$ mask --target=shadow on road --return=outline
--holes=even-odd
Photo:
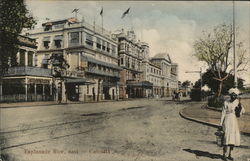
[[[183,149],[183,151],[189,152],[195,154],[197,158],[198,157],[202,156],[200,157],[205,157],[213,159],[223,159],[223,156],[219,154],[215,154],[204,151],[198,150],[187,149]]]

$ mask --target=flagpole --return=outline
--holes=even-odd
[[[103,13],[102,15],[102,34],[103,32]]]

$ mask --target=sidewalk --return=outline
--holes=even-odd
[[[200,107],[201,106],[193,106],[187,107],[181,110],[180,113],[181,116],[189,120],[195,121],[201,123],[207,124],[213,126],[218,127],[218,126],[220,122],[221,112],[218,110],[208,109],[205,103]],[[238,119],[239,127],[240,125],[240,131],[244,133],[242,134],[250,135],[250,113],[246,112],[248,113],[246,113]]]

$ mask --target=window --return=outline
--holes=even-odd
[[[49,43],[51,42],[47,41],[44,41],[43,44],[44,44],[44,48],[47,49],[49,48]]]
[[[56,48],[61,48],[61,40],[55,40],[54,39]]]
[[[86,41],[85,41],[87,45],[92,46],[93,46],[93,36],[91,34],[87,33],[86,34]]]
[[[99,38],[97,38],[96,47],[99,49],[101,49],[101,39]]]
[[[123,64],[123,58],[121,58],[120,63]]]
[[[107,41],[107,52],[110,52],[110,45]]]
[[[89,85],[87,85],[87,94],[89,94]]]
[[[43,44],[45,49],[48,49],[49,47],[50,40],[50,36],[46,36],[48,37],[44,37],[43,40]]]
[[[25,64],[25,50],[20,50],[20,66],[24,66]]]
[[[48,68],[49,54],[45,54],[43,59],[42,62],[42,67],[47,69]]]
[[[116,49],[115,45],[112,45],[112,53],[113,55],[116,54]]]
[[[28,52],[28,66],[33,66],[33,52]]]
[[[102,41],[102,50],[104,50],[105,52],[106,48],[106,42],[104,41]]]
[[[74,32],[70,33],[70,43],[73,44],[79,44],[79,32]]]

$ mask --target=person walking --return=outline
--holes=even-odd
[[[220,124],[220,129],[221,127],[224,133],[223,144],[223,160],[227,161],[227,159],[232,160],[234,160],[231,153],[235,146],[240,146],[240,133],[238,123],[237,116],[238,117],[241,115],[245,112],[244,108],[240,102],[240,99],[237,98],[240,92],[237,88],[231,88],[228,92],[230,96],[230,100],[226,100],[223,107],[222,112]],[[227,152],[228,152],[228,156],[226,157]]]

